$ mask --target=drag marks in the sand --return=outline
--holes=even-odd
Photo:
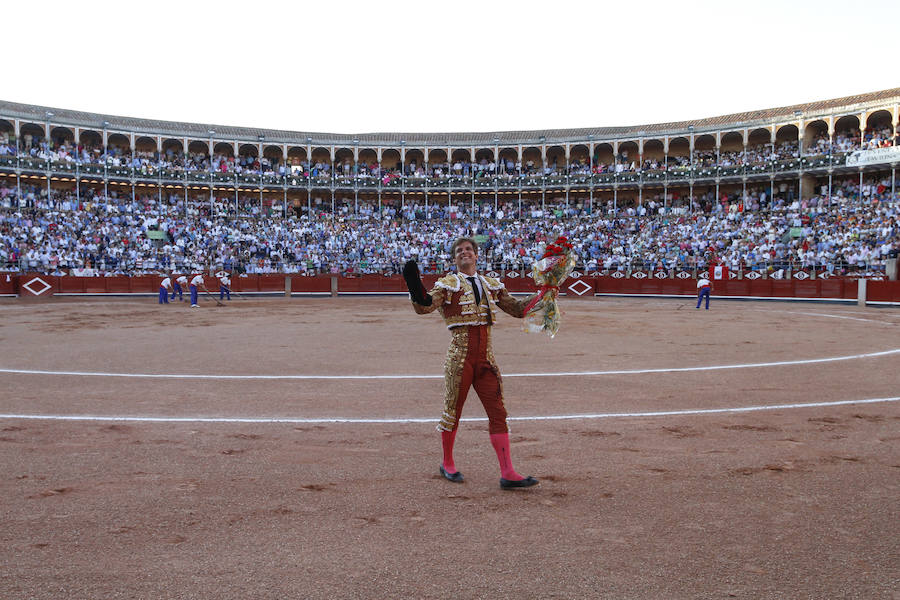
[[[797,458],[753,466],[738,467],[727,470],[727,474],[731,476],[745,477],[766,475],[775,476],[788,476],[795,473],[809,473],[837,466],[857,464],[863,464],[867,461],[861,457],[852,455],[828,455],[820,457],[804,459]]]
[[[70,487],[62,487],[58,488],[48,489],[31,495],[25,497],[29,499],[46,498],[67,494],[73,491],[74,488]]]

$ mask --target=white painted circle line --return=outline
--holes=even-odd
[[[275,375],[183,374],[162,374],[62,371],[13,369],[0,369],[0,373],[17,374],[143,378],[166,379],[260,380],[401,380],[424,379],[444,379],[443,375]],[[900,348],[885,351],[825,358],[757,363],[671,368],[596,371],[517,373],[504,374],[503,378],[520,377],[547,377],[616,375],[690,372],[803,365],[843,361],[886,356],[900,353]]]
[[[191,417],[68,415],[5,414],[0,414],[0,419],[100,422],[186,423],[257,424],[324,424],[333,423],[356,424],[405,424],[436,423],[439,419],[427,418],[349,418],[333,417],[329,418],[247,417]],[[889,397],[827,402],[802,403],[709,409],[692,409],[623,413],[610,413],[509,417],[508,420],[517,421],[588,420],[622,418],[635,418],[732,413],[855,405],[895,402],[900,401],[900,397]],[[486,417],[480,418],[461,418],[463,422],[487,421]]]
[[[853,320],[858,321],[875,323],[881,325],[896,325],[896,323],[889,321],[885,321],[842,315],[836,315],[821,313],[816,313],[796,311],[784,311],[784,314],[794,314],[808,316],[812,316],[836,319]]]

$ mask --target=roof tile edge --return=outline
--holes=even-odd
[[[434,147],[471,145],[506,146],[513,145],[536,146],[587,140],[592,135],[595,142],[625,137],[645,137],[669,132],[682,134],[692,124],[695,134],[699,131],[751,126],[772,122],[783,116],[794,118],[797,111],[801,111],[806,120],[843,112],[892,99],[900,103],[900,87],[878,91],[812,102],[717,116],[694,120],[629,126],[536,130],[477,132],[381,132],[350,134],[293,131],[147,119],[87,112],[0,100],[0,117],[26,119],[39,123],[47,122],[46,112],[53,112],[52,122],[57,125],[69,125],[100,130],[107,121],[107,129],[167,137],[192,137],[248,141],[256,144],[263,135],[267,143],[306,146],[311,137],[313,146],[339,145],[344,146],[360,145],[393,146],[404,140],[407,146],[422,145]]]

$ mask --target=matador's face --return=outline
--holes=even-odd
[[[474,274],[476,270],[477,258],[477,253],[471,243],[467,242],[461,242],[456,248],[454,252],[454,261],[459,272],[470,275]]]

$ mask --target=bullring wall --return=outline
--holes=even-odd
[[[142,276],[91,277],[51,276],[38,273],[0,274],[0,295],[35,300],[57,297],[102,296],[157,296],[161,277],[148,275]],[[322,275],[313,276],[267,274],[233,277],[232,291],[249,295],[292,295],[296,296],[374,294],[406,294],[406,286],[401,276],[366,275],[352,276]],[[824,277],[798,272],[788,279],[736,277],[728,280],[713,281],[713,295],[717,297],[853,302],[858,300],[859,291],[858,278]],[[614,295],[692,297],[696,295],[696,280],[692,277],[671,276],[664,272],[639,272],[625,273],[584,275],[567,279],[561,287],[561,294],[571,297]],[[865,298],[868,303],[900,306],[900,281],[868,279],[865,288]],[[501,279],[512,293],[529,293],[537,289],[530,277],[522,277],[515,273]],[[430,288],[438,276],[424,275],[425,285]],[[218,292],[218,287],[210,277],[209,291]]]

